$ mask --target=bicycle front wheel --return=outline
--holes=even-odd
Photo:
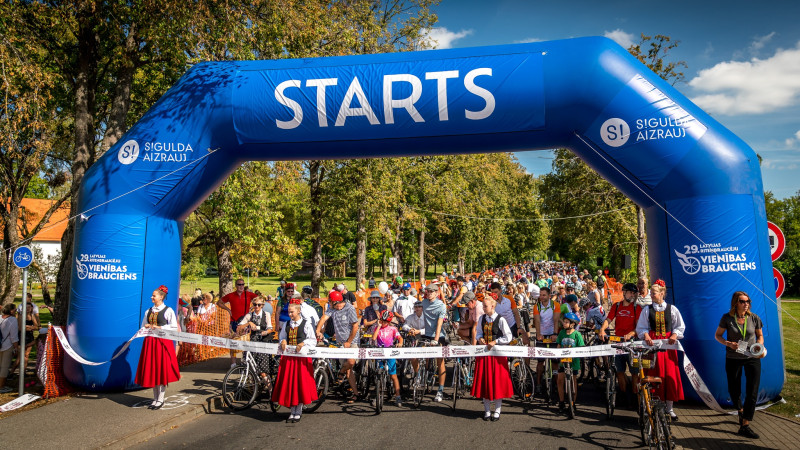
[[[615,407],[616,389],[616,385],[617,381],[613,371],[608,371],[606,379],[606,409],[607,419],[612,419],[614,412]]]
[[[374,376],[374,396],[376,415],[381,414],[382,410],[385,393],[384,389],[385,387],[385,379],[380,370]]]
[[[324,402],[328,393],[330,380],[329,379],[326,367],[321,364],[315,365],[314,374],[314,378],[317,390],[318,399],[307,406],[304,411],[307,412],[315,412]]]
[[[423,396],[426,390],[426,381],[427,375],[424,366],[424,362],[420,362],[420,366],[418,372],[412,381],[412,398],[413,404],[415,408],[419,408],[421,404]]]
[[[224,403],[230,408],[235,411],[243,410],[252,406],[256,401],[260,388],[260,384],[256,376],[252,370],[248,370],[247,366],[243,364],[239,364],[228,371],[223,380],[222,394]]]
[[[454,366],[452,382],[453,392],[453,400],[452,407],[455,412],[458,399],[461,395],[461,388],[463,380],[462,379],[463,375],[462,373],[463,369],[461,364],[458,360]]]
[[[569,419],[574,419],[575,415],[574,400],[574,387],[572,377],[575,375],[569,374],[565,376],[565,389],[567,404],[567,414]]]

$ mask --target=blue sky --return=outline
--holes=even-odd
[[[670,60],[687,62],[686,81],[674,86],[744,140],[763,157],[762,170],[765,188],[781,199],[800,192],[800,25],[800,0],[707,0],[639,1],[613,0],[503,1],[443,0],[436,10],[440,21],[429,36],[438,43],[438,49],[552,40],[595,35],[610,37],[626,47],[639,41],[640,34],[663,34],[681,42],[670,54]],[[517,152],[518,160],[537,176],[549,172],[553,156],[551,151]]]

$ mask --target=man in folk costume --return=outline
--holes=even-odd
[[[685,324],[677,307],[665,303],[666,286],[664,281],[659,279],[651,287],[652,304],[642,310],[636,328],[637,335],[652,347],[654,339],[667,339],[669,344],[674,344],[684,336]],[[656,368],[647,370],[647,375],[659,377],[663,380],[656,388],[655,395],[665,401],[667,411],[673,421],[679,420],[673,409],[673,402],[684,399],[678,355],[676,349],[656,353]]]
[[[135,382],[143,387],[153,388],[154,398],[148,409],[155,410],[160,409],[164,403],[166,384],[180,380],[180,373],[175,351],[175,343],[171,340],[151,336],[147,336],[144,340],[136,374]],[[177,330],[177,318],[175,312],[163,303],[168,291],[166,286],[162,285],[150,295],[154,306],[148,309],[144,316],[143,327],[149,329]]]
[[[483,399],[485,412],[483,420],[499,421],[501,410],[501,402],[503,398],[509,398],[513,396],[513,389],[509,372],[507,358],[499,356],[484,356],[476,358],[475,377],[471,393],[473,397]],[[506,345],[512,340],[512,332],[505,319],[495,311],[497,302],[495,293],[489,293],[484,300],[484,315],[479,319],[476,334],[478,344],[486,346],[487,350],[491,350],[496,345]],[[494,401],[495,409],[491,412],[491,405]]]
[[[311,358],[282,354],[280,362],[279,370],[272,394],[272,401],[290,409],[290,415],[287,419],[287,423],[294,423],[299,422],[301,418],[303,405],[315,401],[318,397],[315,381],[313,377],[313,366]],[[288,346],[292,346],[298,354],[303,347],[316,347],[316,336],[310,320],[301,317],[301,299],[291,299],[288,309],[290,319],[280,330],[280,347],[283,352]]]

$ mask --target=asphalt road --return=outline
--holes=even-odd
[[[587,383],[578,388],[578,415],[573,421],[558,412],[556,405],[548,405],[537,399],[531,404],[508,399],[504,402],[500,422],[484,422],[482,402],[474,399],[459,399],[458,410],[453,411],[449,402],[433,403],[433,395],[427,397],[418,410],[405,405],[400,408],[387,404],[378,416],[368,402],[358,402],[348,405],[331,398],[315,413],[304,414],[300,423],[286,424],[288,412],[284,407],[276,415],[271,412],[267,403],[261,403],[243,412],[231,413],[224,409],[203,416],[140,444],[135,448],[151,448],[156,445],[163,448],[262,448],[266,447],[349,448],[411,448],[460,449],[484,447],[550,449],[619,448],[639,448],[641,443],[635,412],[620,407],[611,421],[605,419],[605,409],[601,402],[600,387]]]

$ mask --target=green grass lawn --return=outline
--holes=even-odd
[[[781,304],[785,312],[782,313],[786,381],[781,395],[785,399],[787,403],[773,406],[768,411],[797,420],[796,415],[800,413],[800,325],[788,315],[790,314],[800,321],[800,303],[792,303],[784,301]],[[785,298],[782,300],[800,300]]]

